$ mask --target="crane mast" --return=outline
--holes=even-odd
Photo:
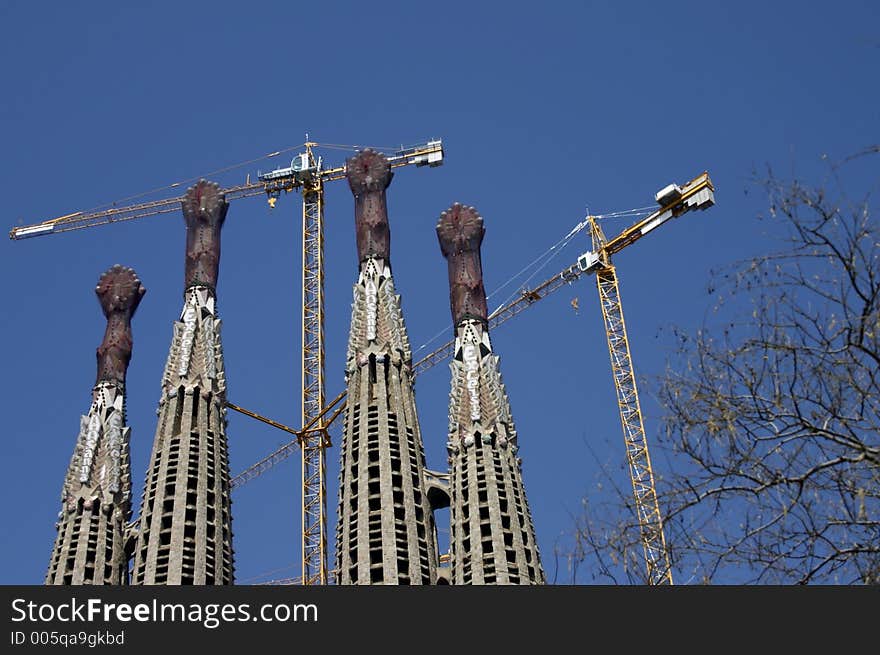
[[[646,565],[648,583],[652,585],[673,584],[671,570],[654,480],[627,334],[616,271],[605,249],[606,240],[596,219],[590,215],[589,219],[594,252],[599,253],[599,265],[596,269],[596,278],[621,423],[624,435],[626,456],[632,484],[635,507]]]
[[[309,167],[318,173],[304,180],[302,191],[303,226],[302,231],[302,294],[301,425],[307,425],[320,414],[325,402],[324,391],[325,359],[324,334],[324,218],[323,185],[319,161],[315,160],[311,143],[305,143]],[[302,508],[302,581],[304,585],[327,584],[325,450],[326,428],[320,419],[311,430],[304,431],[301,452]]]

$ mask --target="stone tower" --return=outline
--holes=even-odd
[[[450,501],[450,537],[451,581],[453,585],[482,584],[541,584],[545,581],[521,474],[521,460],[517,455],[517,436],[506,391],[501,378],[498,356],[493,352],[488,329],[486,296],[482,276],[480,248],[485,230],[482,219],[474,208],[455,204],[441,215],[437,228],[441,250],[448,263],[451,307],[455,332],[454,358],[451,364],[452,380],[450,398],[448,451],[451,462]]]
[[[183,310],[173,329],[173,337],[163,377],[157,428],[145,483],[133,572],[133,584],[175,584],[220,585],[233,583],[233,559],[228,455],[226,433],[225,403],[226,385],[216,301],[216,288],[219,266],[221,228],[229,206],[217,185],[202,180],[188,190],[181,205],[186,226],[185,288]]]
[[[382,154],[366,149],[347,161],[346,173],[355,201],[355,218],[359,274],[354,290],[350,336],[345,367],[348,395],[341,454],[338,520],[336,535],[338,580],[340,584],[431,584],[435,580],[437,564],[436,533],[425,489],[425,460],[413,393],[412,354],[390,267],[390,235],[385,192],[392,178],[389,162]]]
[[[104,338],[97,350],[97,376],[88,415],[81,417],[79,435],[62,490],[62,507],[57,525],[58,531],[45,583],[55,585],[107,584],[118,585],[128,583],[128,559],[125,550],[127,525],[131,517],[130,429],[126,424],[125,391],[126,372],[132,353],[131,320],[145,291],[134,270],[116,265],[102,275],[95,290],[107,321]]]

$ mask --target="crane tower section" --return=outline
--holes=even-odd
[[[326,427],[319,418],[325,402],[324,379],[325,369],[324,322],[324,194],[320,158],[316,159],[309,143],[306,152],[292,163],[297,169],[294,179],[302,185],[302,249],[301,418],[303,427],[314,422],[314,429],[303,431],[301,446],[301,472],[302,494],[301,501],[302,575],[303,585],[327,584],[326,524],[326,467],[325,444],[328,440]],[[275,199],[270,195],[270,203]]]

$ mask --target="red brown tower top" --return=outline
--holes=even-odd
[[[96,383],[106,381],[124,383],[132,352],[132,341],[131,320],[146,290],[137,276],[134,270],[117,264],[101,275],[95,291],[107,321],[104,337],[97,351],[97,374]]]
[[[359,263],[372,256],[388,262],[390,255],[390,232],[388,222],[386,191],[393,177],[389,161],[380,153],[367,148],[346,161],[346,176],[355,199],[356,237]]]
[[[442,254],[447,260],[450,291],[450,302],[454,326],[466,318],[476,319],[486,323],[488,315],[486,298],[482,272],[480,249],[485,230],[482,218],[474,208],[456,203],[442,213],[436,228]]]
[[[185,272],[185,288],[202,285],[215,291],[218,277],[220,253],[220,233],[228,208],[228,204],[218,184],[201,180],[188,189],[182,202],[182,211],[187,228]]]

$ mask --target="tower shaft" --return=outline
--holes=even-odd
[[[437,558],[433,519],[424,489],[425,461],[412,386],[411,353],[390,271],[380,262],[368,258],[355,289],[347,372],[348,398],[343,435],[337,534],[337,566],[340,584],[433,584],[436,574]]]
[[[232,584],[232,559],[228,453],[225,429],[225,383],[220,335],[221,324],[214,311],[214,294],[205,287],[192,287],[187,293],[181,320],[174,324],[174,335],[164,374],[157,429],[145,484],[133,576],[133,584]]]
[[[498,355],[493,354],[488,332],[478,320],[466,320],[457,327],[454,359],[450,365],[452,376],[450,403],[448,452],[452,461],[450,487],[450,547],[452,584],[542,584],[544,580],[534,529],[522,479],[521,460],[517,455],[517,436],[506,391],[501,378]]]
[[[93,401],[88,415],[82,417],[77,444],[62,491],[62,507],[57,525],[58,531],[45,584],[101,584],[118,585],[128,583],[128,562],[125,550],[125,530],[131,515],[131,483],[129,447],[130,429],[125,423],[125,386],[115,382],[101,382],[93,389]]]

